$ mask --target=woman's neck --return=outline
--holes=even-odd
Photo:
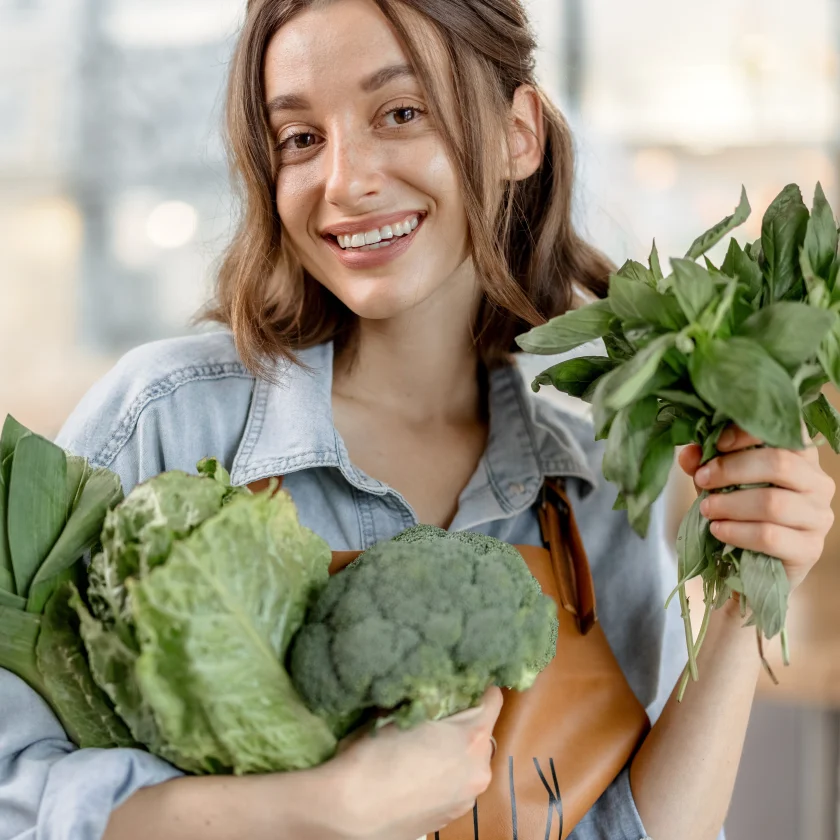
[[[460,301],[427,302],[395,319],[379,321],[359,321],[351,346],[336,358],[333,385],[334,396],[366,405],[399,417],[412,424],[482,422],[484,413],[483,398],[479,374],[479,357],[470,331],[475,297],[474,284]]]

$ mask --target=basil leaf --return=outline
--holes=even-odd
[[[784,629],[790,588],[788,579],[782,562],[765,554],[744,550],[740,562],[740,577],[746,599],[752,610],[756,625],[766,638],[771,639]]]
[[[671,441],[676,446],[683,446],[695,442],[695,433],[694,431],[695,425],[690,419],[683,417],[677,417],[670,426]]]
[[[744,248],[745,253],[762,268],[764,261],[764,256],[761,239],[759,239],[747,245]]]
[[[641,282],[629,279],[620,275],[613,275],[610,279],[609,300],[612,310],[623,322],[640,321],[663,329],[677,331],[687,324],[676,299],[669,295],[663,294]]]
[[[641,467],[637,491],[627,497],[628,517],[632,526],[643,539],[646,535],[651,507],[665,489],[673,466],[675,448],[670,425],[659,423],[650,436]]]
[[[570,351],[585,343],[602,337],[608,333],[614,317],[608,301],[600,300],[568,312],[551,320],[546,324],[539,326],[516,338],[516,343],[525,352],[542,355],[554,355]]]
[[[748,338],[734,337],[728,340],[712,339],[698,344],[688,363],[691,379],[698,394],[711,406],[733,420],[746,431],[769,445],[791,449],[801,449],[803,445],[801,437],[799,397],[789,374],[758,344]]]
[[[703,572],[709,561],[707,549],[707,540],[710,533],[710,522],[700,511],[700,503],[707,497],[709,492],[705,491],[697,497],[680,524],[677,541],[678,587],[682,585]]]
[[[709,272],[690,260],[672,259],[671,264],[674,274],[673,290],[683,312],[690,322],[695,322],[717,296],[717,287]]]
[[[825,375],[821,365],[817,364],[815,365],[806,365],[801,368],[794,380],[795,385],[798,381],[798,390],[801,402],[803,406],[807,406],[819,398],[823,388],[829,380]]]
[[[627,260],[621,268],[615,273],[619,276],[642,283],[654,289],[656,288],[657,280],[653,272],[640,263],[633,260]]]
[[[621,491],[626,494],[635,491],[639,483],[641,464],[650,439],[659,408],[657,399],[653,396],[624,407],[618,412],[612,423],[602,463],[602,471],[605,478],[618,485]]]
[[[833,327],[825,337],[817,353],[819,361],[830,380],[836,387],[840,387],[840,321],[835,321]]]
[[[655,240],[654,239],[649,259],[650,269],[655,278],[657,285],[664,280],[664,277]]]
[[[749,218],[751,211],[745,188],[742,186],[740,202],[734,213],[727,217],[696,239],[686,254],[686,259],[694,261],[713,247],[730,232],[741,225]]]
[[[743,251],[736,240],[731,239],[729,250],[722,266],[722,271],[729,276],[736,277],[746,289],[748,300],[753,301],[760,296],[763,286],[763,280],[761,268],[747,253]]]
[[[838,232],[833,213],[820,184],[817,182],[812,213],[807,225],[806,234],[803,246],[803,251],[807,256],[807,260],[816,276],[828,280],[829,271],[837,253],[838,237]]]
[[[615,410],[619,410],[630,403],[674,382],[677,375],[669,369],[660,372],[658,369],[664,355],[675,343],[675,334],[666,334],[655,339],[628,362],[603,377],[596,391],[594,402]]]
[[[815,430],[823,435],[835,453],[840,453],[840,414],[828,401],[824,395],[820,394],[818,398],[804,408],[804,415],[807,423]]]
[[[575,397],[583,397],[600,377],[616,367],[618,363],[608,358],[602,357],[578,357],[560,363],[551,367],[537,376],[532,383],[532,389],[537,393],[542,385],[552,385],[559,390]]]
[[[615,361],[619,362],[623,362],[628,360],[634,356],[635,350],[632,345],[628,342],[623,332],[617,319],[612,331],[606,334],[603,339],[609,357]]]
[[[802,199],[801,192],[794,183],[786,187],[772,203],[765,214],[762,227],[762,248],[766,263],[764,275],[768,285],[769,302],[781,300],[795,287],[801,270],[799,266],[799,252],[805,238],[809,216],[809,212]]]
[[[827,310],[818,309],[801,302],[783,301],[759,309],[740,326],[739,334],[757,342],[777,361],[791,372],[795,371],[806,361],[815,357],[823,340],[837,319],[836,314]]]
[[[662,389],[656,392],[658,397],[667,400],[672,403],[694,409],[703,413],[708,413],[711,409],[700,398],[691,392],[685,391],[666,389]]]
[[[828,308],[831,302],[831,294],[828,286],[826,282],[817,276],[811,264],[809,254],[804,247],[800,253],[800,266],[805,284],[808,294],[808,302],[812,307],[819,308]]]
[[[722,433],[728,425],[728,421],[725,420],[717,421],[714,427],[703,442],[701,464],[705,464],[718,455],[717,446],[718,441]]]

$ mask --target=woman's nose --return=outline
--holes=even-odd
[[[353,210],[367,198],[376,196],[382,190],[383,178],[377,153],[369,139],[355,135],[341,134],[332,136],[327,155],[323,156],[327,169],[325,176],[325,198],[327,202],[339,208]]]

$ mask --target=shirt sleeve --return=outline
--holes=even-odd
[[[67,738],[59,722],[39,695],[11,672],[0,669],[0,780],[0,840],[99,840],[105,831],[111,812],[138,790],[183,775],[178,769],[152,754],[136,749],[77,749]]]

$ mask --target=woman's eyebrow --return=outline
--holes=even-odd
[[[360,87],[363,92],[370,93],[380,89],[390,82],[400,78],[415,78],[416,74],[411,66],[407,64],[395,64],[378,70],[361,81]],[[292,93],[288,94],[280,94],[269,101],[266,106],[269,113],[287,110],[303,111],[310,108],[309,100],[299,94]]]
[[[364,92],[373,92],[383,87],[391,81],[401,78],[415,78],[415,73],[412,67],[407,64],[396,64],[380,69],[363,80],[360,86]]]

